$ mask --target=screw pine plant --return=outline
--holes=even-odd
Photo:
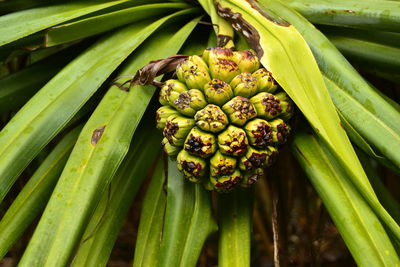
[[[397,266],[399,262],[400,220],[398,196],[399,180],[392,178],[400,173],[400,109],[396,97],[387,87],[399,88],[396,70],[400,56],[400,3],[390,0],[338,1],[318,0],[237,0],[59,1],[0,1],[0,258],[22,266],[106,266],[121,241],[117,239],[125,220],[134,223],[130,230],[135,232],[129,252],[133,266],[250,266],[273,261],[276,266],[288,264],[318,266],[328,262],[324,255],[343,255],[361,266]],[[370,84],[360,73],[371,73],[392,82]],[[376,169],[389,172],[391,188],[387,188],[377,174]],[[343,249],[336,233],[336,228],[348,250]],[[140,207],[133,219],[128,210]],[[322,212],[320,199],[329,215]],[[344,258],[335,258],[333,264],[338,264]]]
[[[197,183],[203,183],[207,189],[222,192],[228,192],[236,185],[247,187],[256,182],[264,173],[264,169],[272,164],[278,153],[277,146],[285,142],[290,132],[290,127],[281,118],[287,120],[293,115],[293,107],[291,101],[283,91],[273,95],[278,88],[270,72],[260,66],[257,56],[248,50],[234,51],[229,48],[211,48],[204,51],[201,57],[194,55],[189,57],[179,64],[176,70],[177,79],[168,79],[160,90],[159,101],[163,106],[156,111],[157,128],[162,129],[164,137],[162,144],[166,153],[172,157],[176,157],[178,168],[188,180]]]

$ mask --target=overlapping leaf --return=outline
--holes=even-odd
[[[350,181],[347,171],[342,166],[342,164],[324,143],[317,137],[310,133],[298,132],[295,137],[294,144],[294,153],[322,200],[356,262],[360,266],[395,266],[399,263],[399,258],[384,227],[362,196]]]
[[[127,152],[133,134],[155,90],[152,86],[134,86],[128,91],[123,90],[119,87],[114,85],[105,96],[83,129],[77,143],[65,168],[35,232],[20,262],[21,266],[29,265],[52,266],[64,265],[68,262],[69,258],[81,236],[92,212],[101,196]],[[146,50],[138,54],[139,58],[134,58],[123,72],[133,73],[142,66],[150,59],[146,51],[162,57],[174,52],[178,48],[175,42],[159,48],[159,42],[156,47],[146,46]],[[176,18],[194,11],[179,12],[155,22],[149,26],[154,31],[169,19]],[[181,39],[190,32],[188,27],[178,35]],[[157,49],[157,54],[153,52]]]
[[[183,267],[190,266],[196,266],[197,261],[204,243],[206,239],[212,232],[216,231],[217,227],[212,215],[211,202],[211,197],[209,192],[205,190],[201,184],[194,185],[185,179],[182,174],[178,169],[175,161],[168,160],[167,197],[166,210],[163,229],[162,242],[160,250],[158,266],[166,267],[173,266],[179,266]]]
[[[130,1],[126,0],[120,0],[118,1],[113,1],[100,3],[97,1],[71,2],[52,6],[35,8],[13,13],[0,17],[0,46],[14,41],[18,39],[47,28],[72,19],[104,9]]]
[[[345,132],[341,126],[339,116],[326,88],[324,81],[309,47],[301,35],[294,27],[275,15],[277,11],[270,12],[271,3],[278,3],[274,1],[261,1],[262,5],[254,1],[228,0],[219,2],[223,8],[230,8],[224,10],[220,8],[220,14],[232,22],[232,25],[243,32],[244,36],[250,40],[257,52],[263,65],[271,71],[277,81],[294,101],[318,134],[327,142],[350,175],[352,181],[375,211],[400,241],[400,228],[379,202],[369,182]]]
[[[12,204],[3,217],[0,222],[0,259],[6,254],[8,250],[32,222],[43,210],[62,171],[79,134],[83,126],[79,126],[66,135],[46,158],[27,183]]]
[[[219,243],[218,264],[222,267],[243,267],[250,266],[252,224],[253,208],[253,190],[245,189],[239,189],[225,195],[220,195],[218,200],[219,222]]]
[[[399,32],[400,30],[398,26],[400,22],[400,3],[395,1],[385,0],[376,1],[374,0],[365,0],[361,1],[353,0],[289,0],[284,2],[295,9],[313,23],[321,24],[334,25],[357,28],[386,30],[392,32]]]

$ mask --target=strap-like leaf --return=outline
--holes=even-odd
[[[71,60],[76,56],[81,46],[73,46],[54,55],[50,56],[15,73],[0,79],[0,113],[11,111],[21,106],[33,96],[36,92]]]
[[[149,124],[143,121],[139,130],[135,134],[129,151],[117,172],[110,185],[110,189],[105,191],[99,205],[96,209],[85,231],[73,262],[72,266],[106,266],[113,247],[130,206],[148,172],[160,150],[156,148],[155,144],[160,143],[160,133]],[[151,113],[147,115],[154,116]]]
[[[157,166],[155,167],[153,176],[143,201],[135,249],[133,267],[138,267],[157,266],[159,258],[160,242],[164,220],[166,201],[166,193],[164,189],[166,181],[165,172],[166,167],[163,163],[164,159],[161,157],[158,162]]]
[[[6,254],[8,250],[23,233],[32,222],[43,210],[55,186],[81,130],[83,126],[79,126],[74,129],[65,136],[52,151],[41,164],[30,179],[24,186],[22,190],[12,204],[3,217],[0,222],[0,260]]]
[[[196,266],[197,261],[206,238],[217,229],[216,223],[212,215],[211,202],[211,194],[200,184],[194,185],[185,179],[181,173],[177,168],[177,163],[169,159],[168,164],[167,197],[166,210],[160,254],[159,265],[157,266],[166,267],[172,266],[179,267],[185,267]]]
[[[31,34],[58,24],[91,13],[127,2],[130,0],[120,0],[118,1],[113,1],[100,3],[95,1],[73,2],[45,7],[40,7],[13,13],[0,17],[0,46],[11,42]]]
[[[128,150],[132,136],[155,90],[152,86],[135,86],[129,91],[122,90],[114,85],[107,93],[83,129],[76,146],[75,146],[57,185],[32,238],[20,262],[20,266],[58,266],[66,264],[80,239],[91,214]],[[138,61],[134,57],[128,66],[128,70],[132,73],[142,66],[148,59],[148,54],[141,53]],[[162,19],[149,26],[154,31],[169,19],[178,17],[191,11],[186,12],[178,12]],[[176,44],[168,44],[167,48],[176,50]],[[157,49],[162,52],[169,51],[155,47],[151,47],[153,51]],[[52,222],[50,227],[48,221]]]
[[[128,8],[91,17],[65,24],[60,25],[49,29],[46,33],[45,38],[46,41],[45,46],[52,46],[84,38],[90,36],[131,23],[151,17],[156,17],[163,14],[168,13],[175,9],[180,9],[187,8],[189,5],[182,3],[159,3],[155,4],[151,4]]]
[[[355,0],[288,0],[284,2],[298,11],[310,21],[314,23],[359,28],[384,30],[394,32],[400,32],[400,3],[395,1],[385,0],[365,0],[361,1]]]
[[[106,211],[103,210],[104,207],[98,207],[91,219],[83,237],[74,262],[74,266],[105,266],[118,233],[131,202],[143,180],[146,172],[159,150],[155,149],[160,142],[160,135],[149,121],[152,121],[154,115],[151,111],[142,121],[133,138],[133,150],[131,149],[117,173],[111,184],[111,197],[106,191],[103,195],[102,203],[106,203],[105,207]],[[137,51],[131,62],[125,72],[129,69],[133,71],[149,60],[168,56],[176,53],[198,22],[199,18],[191,21],[179,29],[177,25],[169,28],[157,33],[144,43],[142,47]],[[164,44],[163,49],[158,48],[161,43]],[[121,90],[113,87],[111,90]],[[119,100],[124,101],[123,95]],[[129,116],[124,118],[129,121]],[[118,114],[123,117],[125,114]],[[151,57],[147,56],[152,53]]]
[[[349,176],[336,157],[320,139],[310,133],[297,132],[294,141],[294,153],[323,202],[355,260],[359,266],[396,266],[399,262],[399,258],[382,224],[363,197],[349,180]]]
[[[279,10],[270,11],[271,6],[279,3],[274,0],[250,1],[228,0],[221,2],[220,14],[232,22],[232,25],[243,32],[244,36],[248,38],[261,59],[261,63],[272,72],[273,76],[293,100],[316,131],[332,149],[344,168],[348,171],[353,182],[376,212],[400,241],[400,227],[380,204],[345,132],[341,126],[339,116],[326,88],[320,71],[309,47],[298,31],[291,25],[276,15]]]
[[[253,198],[254,194],[253,190],[245,189],[239,189],[227,194],[220,194],[218,200],[219,234],[219,243],[218,266],[225,267],[243,267],[250,266],[251,239],[253,208]]]
[[[161,25],[170,19],[182,15],[189,14],[195,10],[184,10],[163,18],[150,24],[145,21],[124,28],[111,35],[104,38],[91,47],[68,65],[42,88],[16,115],[0,133],[0,201],[2,200],[18,176],[35,156],[63,127],[118,66],[121,62]]]

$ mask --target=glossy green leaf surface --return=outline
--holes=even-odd
[[[19,265],[37,265],[46,266],[63,265],[67,263],[75,246],[80,239],[90,216],[127,152],[133,134],[155,90],[153,86],[134,86],[128,92],[113,85],[86,124],[82,132],[67,164],[45,211]],[[177,17],[188,12],[179,12],[174,15],[169,16],[155,22],[152,26],[154,30],[172,17]],[[128,67],[130,71],[135,71],[142,67],[143,61],[133,61],[133,65]]]
[[[353,0],[289,0],[284,2],[295,9],[313,23],[351,27],[369,29],[376,29],[394,32],[399,32],[400,30],[398,26],[400,22],[400,3],[395,1],[381,0],[377,1],[373,0],[365,0],[361,1]]]
[[[105,191],[99,205],[92,216],[83,236],[73,261],[72,266],[106,266],[116,239],[131,204],[156,157],[161,151],[156,144],[160,144],[161,134],[155,129],[150,129],[151,125],[146,126],[141,123],[141,129],[138,129],[133,137],[130,150],[118,170],[110,185],[110,189]],[[147,115],[153,116],[152,113]]]
[[[0,259],[4,257],[8,250],[38,215],[42,212],[63,169],[73,147],[82,128],[80,125],[68,133],[58,144],[47,157],[29,180],[0,221]]]
[[[52,46],[76,40],[90,36],[131,23],[148,18],[159,16],[166,13],[172,13],[174,10],[179,9],[187,8],[189,5],[176,3],[160,3],[156,4],[151,4],[138,6],[98,15],[69,23],[60,25],[49,29],[46,33],[45,38],[45,46]]]
[[[37,91],[69,62],[77,54],[72,51],[78,48],[73,46],[73,48],[67,49],[56,54],[48,57],[17,72],[0,79],[0,113],[8,112],[17,108],[27,102]]]
[[[159,150],[154,148],[160,145],[161,138],[159,133],[149,121],[154,121],[153,113],[150,112],[147,117],[143,118],[138,133],[134,135],[132,140],[135,152],[130,152],[112,182],[111,187],[112,190],[110,199],[108,201],[108,192],[104,192],[102,203],[106,203],[106,215],[100,206],[96,211],[92,217],[83,237],[82,242],[74,262],[74,266],[93,266],[106,265],[108,257],[110,253],[125,215],[134,196],[136,191],[142,182],[144,177],[139,175],[146,172]],[[122,73],[133,73],[148,61],[172,55],[176,53],[198,22],[198,18],[191,21],[182,27],[177,25],[167,30],[163,28],[152,36],[142,46],[129,61],[130,62]],[[134,105],[139,108],[135,112],[140,117],[141,108],[144,111],[150,99],[143,100],[145,92],[140,92],[133,95],[136,97],[141,97],[144,103],[141,103],[137,100]],[[118,114],[127,121],[130,121],[132,113],[127,112],[123,113]],[[126,96],[122,95],[118,100],[122,104]],[[119,88],[113,87],[109,90],[121,91]],[[135,127],[138,122],[132,122],[130,126]],[[164,44],[163,49],[159,49],[160,43]],[[149,87],[149,93],[153,92]],[[126,109],[132,108],[127,105]],[[108,112],[104,110],[101,112]]]
[[[326,37],[318,31],[302,16],[280,2],[263,0],[268,7],[294,25],[304,37],[312,50],[327,83],[327,87],[335,104],[344,117],[360,135],[368,141],[374,147],[379,148],[379,152],[392,161],[395,166],[400,166],[399,154],[389,150],[389,147],[400,145],[400,112],[395,108],[362,78]],[[373,120],[365,120],[364,118],[374,116]],[[338,100],[335,96],[342,97]],[[347,102],[341,102],[343,98]],[[377,129],[381,132],[376,134]],[[346,113],[351,110],[353,112]],[[371,130],[375,134],[371,134]]]
[[[51,80],[20,110],[0,133],[0,199],[1,201],[17,177],[38,152],[51,140],[100,86],[122,61],[145,40],[148,36],[169,19],[182,15],[190,14],[190,10],[184,10],[161,19],[150,24],[143,22],[124,28],[111,35],[104,38],[91,47],[69,64]]]
[[[41,7],[25,10],[0,17],[0,46],[39,31],[69,20],[91,13],[123,3],[129,0],[121,0],[119,1],[101,2],[95,1],[73,2],[46,7]]]
[[[400,202],[395,199],[395,198],[388,189],[384,183],[381,177],[382,175],[379,171],[379,165],[370,158],[364,153],[361,151],[356,151],[364,168],[373,187],[376,192],[378,197],[381,202],[396,221],[396,222],[400,223]]]
[[[398,240],[400,240],[400,227],[390,216],[377,199],[346,134],[340,124],[339,118],[326,88],[319,70],[315,68],[315,62],[308,47],[300,48],[300,44],[306,45],[299,32],[290,35],[287,29],[295,30],[293,26],[283,27],[269,21],[263,26],[259,26],[261,30],[266,25],[271,26],[272,34],[277,38],[286,41],[277,44],[288,48],[280,53],[272,43],[270,39],[266,39],[263,47],[274,47],[268,51],[279,58],[269,61],[261,59],[261,62],[271,70],[274,76],[284,89],[291,97],[309,121],[315,130],[330,146],[343,166],[348,172],[353,183],[373,209],[391,230]],[[270,15],[278,14],[295,26],[309,43],[311,47],[323,73],[329,78],[334,81],[349,94],[359,98],[360,103],[369,106],[369,110],[379,110],[384,112],[375,113],[378,118],[385,121],[388,127],[397,128],[400,124],[396,123],[400,118],[397,111],[374,91],[361,94],[357,94],[360,90],[358,86],[363,86],[363,90],[368,90],[366,83],[344,58],[337,55],[333,45],[323,42],[327,39],[311,31],[312,27],[305,26],[308,22],[301,22],[301,19],[286,6],[275,0],[261,0],[261,9],[265,12],[271,11]],[[290,62],[280,60],[279,57],[291,51]],[[288,66],[292,66],[294,75],[288,77]],[[358,117],[347,117],[343,114],[350,121]],[[260,20],[266,18],[257,13]],[[266,53],[267,58],[274,58]],[[367,99],[372,97],[374,103]],[[293,39],[296,34],[299,38]],[[379,108],[374,109],[380,104]]]
[[[253,190],[249,189],[239,189],[227,194],[220,194],[218,197],[218,211],[219,233],[219,243],[218,266],[225,267],[243,267],[250,266],[252,225],[253,207]]]
[[[206,191],[202,185],[194,185],[185,179],[182,174],[178,171],[176,162],[169,159],[168,164],[167,193],[167,200],[159,262],[158,266],[180,266],[185,267],[196,266],[198,258],[206,238],[217,229],[216,223],[212,215],[210,192]]]
[[[369,67],[383,69],[381,70],[395,71],[400,69],[400,48],[396,47],[360,39],[347,37],[338,35],[334,35],[328,34],[327,36],[332,43],[336,46],[342,54],[352,62],[356,63],[358,65],[362,65],[364,69]]]
[[[356,262],[360,266],[396,266],[399,262],[399,258],[384,228],[379,219],[374,212],[365,201],[363,197],[349,180],[349,176],[335,156],[323,142],[317,137],[309,133],[302,132],[298,132],[295,138],[293,148],[295,155],[323,202]]]
[[[159,253],[161,245],[160,241],[162,237],[162,230],[164,222],[165,209],[166,205],[166,192],[164,189],[166,181],[164,160],[161,156],[154,170],[150,183],[143,201],[137,239],[135,248],[133,266],[136,267],[157,266],[159,258]]]

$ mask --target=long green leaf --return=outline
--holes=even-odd
[[[336,46],[343,55],[351,61],[364,68],[372,67],[395,72],[400,69],[400,48],[378,43],[364,40],[356,38],[348,37],[337,35],[328,34],[327,36],[332,43]]]
[[[400,202],[395,199],[394,197],[386,187],[383,182],[381,178],[382,174],[379,173],[378,168],[378,164],[369,158],[366,154],[361,151],[356,151],[364,168],[370,180],[371,184],[376,192],[379,199],[388,211],[397,222],[400,223]]]
[[[353,0],[288,0],[284,2],[295,9],[309,20],[314,23],[358,28],[383,30],[395,32],[400,32],[400,3],[395,1],[381,0],[377,1],[373,0],[365,0],[361,1]]]
[[[17,11],[34,7],[45,4],[49,2],[51,2],[51,0],[15,0],[11,1],[4,1],[0,2],[0,15]]]
[[[67,164],[34,234],[20,262],[20,266],[61,266],[65,265],[82,235],[90,216],[127,152],[133,134],[155,90],[152,86],[135,86],[128,92],[114,85],[105,96],[85,126]],[[153,31],[171,18],[176,18],[194,11],[190,10],[177,13],[159,20],[152,25]],[[132,66],[127,67],[131,71],[139,69],[142,65],[135,65],[144,62],[134,61]]]
[[[164,167],[163,158],[160,158],[157,165],[154,170],[154,173],[142,204],[140,220],[134,255],[133,267],[137,267],[158,266],[160,246],[161,247],[160,241],[162,237],[162,228],[164,223],[164,219],[166,203],[166,194],[164,187],[166,182],[165,171],[166,165]]]
[[[309,133],[297,132],[294,142],[294,153],[323,202],[355,260],[359,266],[397,266],[400,260],[383,226],[378,218],[368,204],[349,180],[349,177],[346,170],[342,168],[342,164],[318,138]]]
[[[397,132],[376,116],[375,113],[381,113],[381,110],[374,110],[369,107],[358,102],[352,95],[341,89],[331,80],[325,77],[324,81],[329,91],[336,106],[343,116],[351,125],[355,129],[357,129],[357,133],[368,141],[382,154],[392,161],[397,168],[400,168],[400,154],[396,151],[400,151],[400,132]],[[385,108],[391,105],[386,103]],[[398,120],[400,124],[400,113]]]
[[[219,234],[219,243],[218,266],[225,267],[243,267],[250,266],[251,239],[253,207],[253,200],[254,194],[253,190],[243,189],[239,189],[227,194],[220,194],[218,200]]]
[[[13,13],[0,17],[0,46],[11,42],[31,34],[66,21],[88,14],[127,2],[129,0],[121,0],[117,1],[113,1],[100,3],[97,1],[71,2],[66,4],[62,4],[46,7],[40,7]]]
[[[163,18],[150,24],[143,22],[124,28],[109,36],[105,37],[68,65],[40,90],[17,114],[0,133],[0,201],[2,200],[17,177],[38,152],[52,139],[127,56],[134,50],[153,32],[164,23],[175,16],[190,14],[193,10],[179,11],[174,15]]]
[[[206,238],[217,229],[216,223],[212,215],[211,200],[210,193],[206,191],[201,184],[195,185],[186,180],[178,170],[176,161],[168,160],[167,197],[166,210],[161,247],[158,266],[170,267],[168,266],[185,267],[196,266],[198,258]]]
[[[21,106],[27,101],[49,80],[65,65],[76,56],[77,49],[79,51],[80,46],[75,46],[64,50],[54,55],[44,59],[23,69],[22,70],[0,79],[0,113],[8,112]]]
[[[400,33],[392,32],[381,31],[368,29],[369,30],[362,29],[358,29],[339,27],[334,26],[318,25],[318,29],[326,35],[336,35],[350,38],[354,38],[365,41],[375,43],[396,47],[400,47]]]
[[[46,158],[30,179],[25,185],[22,190],[4,215],[0,222],[0,259],[4,257],[8,250],[38,215],[42,212],[63,169],[70,153],[83,126],[78,126],[67,134],[58,144]]]
[[[305,26],[293,17],[297,15],[277,0],[261,0],[261,6],[251,2],[262,11],[264,15],[269,14],[275,23],[267,19],[252,7],[245,7],[253,13],[249,18],[255,16],[262,24],[254,24],[255,28],[262,30],[260,43],[265,52],[260,61],[271,70],[274,76],[295,102],[316,131],[330,146],[343,166],[348,172],[353,183],[373,209],[386,224],[396,237],[400,241],[400,227],[380,204],[345,133],[340,124],[339,118],[327,91],[321,75],[312,56],[311,52],[298,32],[294,30],[294,26],[289,26],[280,20],[273,17],[278,14],[291,23],[296,22],[296,26],[309,41],[324,74],[341,84],[345,83],[348,87],[344,87],[349,93],[360,98],[360,102],[371,107],[375,110],[377,103],[369,103],[364,94],[355,94],[360,90],[354,86],[357,80],[358,84],[365,82],[351,66],[345,69],[347,63],[343,57],[339,57],[335,54],[330,56],[333,50],[329,50],[329,42],[323,44],[317,43],[320,47],[311,42],[318,38],[319,42],[322,37],[316,34],[310,35],[311,29],[305,30]],[[386,110],[375,115],[385,121],[387,125],[393,128],[400,127],[400,123],[396,124],[399,119],[398,112],[390,105],[385,105],[386,102],[375,92],[371,92],[372,96],[375,101],[384,105],[380,108]],[[344,66],[337,63],[344,61]],[[333,65],[327,65],[328,60]],[[353,76],[346,79],[342,77]],[[392,118],[390,122],[387,117]],[[282,46],[286,48],[282,50]],[[354,119],[355,117],[346,119]],[[350,78],[357,78],[356,80]]]
[[[117,172],[111,184],[111,192],[106,191],[100,203],[105,203],[103,210],[103,205],[99,205],[94,213],[82,239],[81,243],[73,262],[72,266],[106,266],[108,259],[128,210],[145,177],[148,170],[161,150],[156,148],[155,144],[160,142],[161,134],[156,130],[142,124],[142,128],[135,132],[130,150],[124,160]],[[153,116],[152,113],[147,115]]]
[[[367,154],[371,157],[377,160],[381,163],[394,171],[398,173],[400,172],[400,169],[394,165],[384,157],[378,153],[377,152],[363,137],[359,134],[345,118],[339,111],[340,119],[341,117],[341,122],[347,134],[354,144],[355,144]]]
[[[106,264],[108,257],[126,213],[138,188],[143,181],[144,175],[140,176],[140,173],[145,173],[159,150],[154,149],[156,143],[160,143],[160,136],[153,126],[147,122],[153,119],[154,113],[149,113],[142,121],[139,127],[139,131],[133,138],[135,152],[130,152],[113,180],[112,187],[111,197],[108,201],[108,191],[103,196],[103,202],[107,203],[107,207],[106,214],[103,213],[102,206],[97,208],[82,239],[85,240],[77,252],[77,255],[73,265],[79,266],[83,265],[88,266],[102,266]],[[200,18],[196,18],[181,28],[172,27],[157,33],[148,40],[142,46],[137,52],[137,56],[132,58],[129,68],[133,71],[149,60],[154,60],[160,57],[166,57],[175,54],[197,24]],[[165,44],[162,49],[158,48],[160,44]],[[150,57],[148,54],[154,51]],[[98,222],[101,217],[101,223]],[[119,101],[123,101],[122,97]]]
[[[152,17],[155,17],[166,13],[170,13],[175,9],[180,9],[187,8],[188,5],[181,3],[160,3],[156,4],[151,4],[133,7],[91,17],[54,27],[48,30],[45,35],[46,39],[45,46],[52,46],[80,39],[100,33],[126,24]]]
[[[302,34],[310,46],[319,64],[320,68],[328,82],[327,87],[333,98],[333,100],[345,118],[360,135],[367,140],[373,146],[379,148],[379,152],[393,162],[395,166],[400,166],[400,155],[387,148],[394,146],[400,146],[400,113],[366,82],[347,61],[327,38],[313,27],[309,22],[300,15],[283,4],[277,1],[262,0],[262,2],[275,12],[294,25]],[[372,135],[368,132],[379,128],[381,133]],[[364,118],[374,116],[374,120],[369,120],[361,119],[360,112]],[[341,102],[343,98],[347,101],[347,106]],[[348,110],[352,110],[355,112],[347,113]],[[340,97],[340,99],[334,97],[336,96]]]

